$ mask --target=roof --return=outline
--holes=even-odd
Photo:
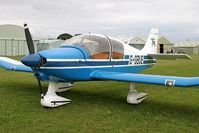
[[[158,40],[158,44],[174,44],[170,42],[166,37],[162,36],[160,36]]]
[[[6,25],[0,25],[0,38],[3,39],[14,39],[25,40],[24,28],[20,26],[16,25],[4,24]]]
[[[132,39],[130,39],[128,43],[131,44],[145,44],[146,41],[141,38],[137,37],[136,37]]]
[[[199,41],[187,41],[185,42],[179,42],[175,44],[174,43],[174,47],[199,47]]]

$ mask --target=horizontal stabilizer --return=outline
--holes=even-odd
[[[163,60],[169,60],[184,59],[190,59],[191,60],[192,59],[189,55],[185,54],[149,54],[147,55],[156,59]]]
[[[167,76],[155,75],[139,74],[127,73],[113,72],[101,71],[97,71],[93,73],[90,76],[95,79],[109,80],[122,81],[129,82],[133,82],[149,84],[153,84],[169,86],[179,86],[183,87],[194,86],[199,86],[199,77],[185,77]]]
[[[31,68],[24,65],[19,61],[5,57],[0,57],[0,67],[1,67],[8,70],[15,71],[28,72],[32,72],[32,69]]]

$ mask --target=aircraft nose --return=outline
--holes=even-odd
[[[21,59],[21,62],[25,65],[31,67],[39,67],[45,64],[46,63],[46,59],[42,57],[38,54],[31,54],[27,56],[26,56]]]

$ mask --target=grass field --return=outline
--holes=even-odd
[[[75,88],[67,92],[61,93],[59,94],[67,98],[72,99],[72,103],[62,107],[51,109],[47,109],[39,106],[40,96],[37,83],[31,74],[6,71],[0,68],[0,132],[4,133],[9,132],[20,132],[24,133],[31,132],[47,132],[51,133],[68,132],[81,132],[86,133],[105,132],[109,133],[110,132],[152,132],[150,133],[159,132],[177,132],[181,133],[186,132],[194,133],[199,133],[199,87],[193,87],[185,88],[175,87],[169,88],[162,86],[138,84],[136,86],[138,91],[146,92],[150,95],[139,105],[131,105],[126,103],[126,98],[129,88],[129,83],[108,81],[94,82],[81,82],[75,83]],[[184,76],[199,76],[199,56],[194,56],[192,60],[162,61],[158,61],[157,65],[152,68],[142,72],[145,73]],[[47,88],[47,83],[42,83],[43,87]]]

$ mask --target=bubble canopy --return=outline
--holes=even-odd
[[[91,59],[111,59],[109,58],[116,59],[123,59],[124,57],[124,48],[123,43],[115,39],[111,38],[110,38],[106,36],[95,34],[84,34],[86,35],[81,35],[75,36],[72,38],[65,41],[61,46],[66,46],[70,45],[75,46],[79,46],[84,48],[89,52]]]

